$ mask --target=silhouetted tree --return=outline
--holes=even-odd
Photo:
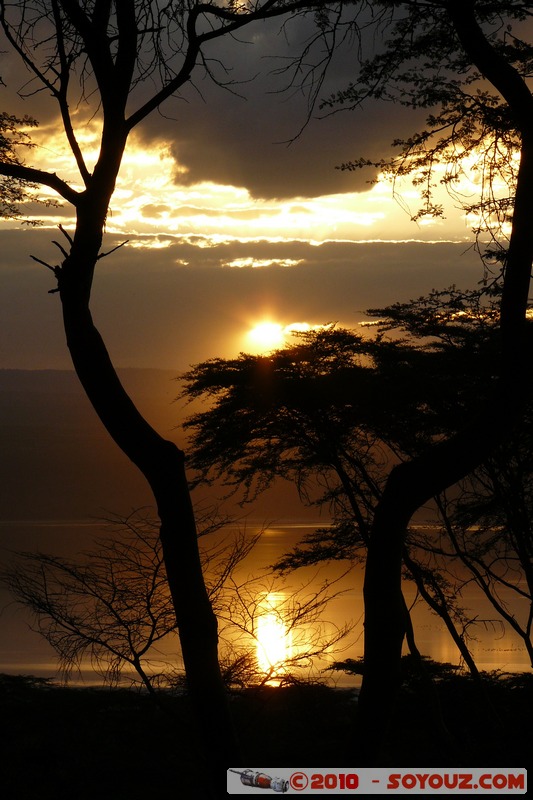
[[[102,339],[93,322],[89,307],[95,267],[101,258],[104,227],[126,143],[132,130],[189,81],[194,70],[212,74],[207,49],[210,42],[236,33],[251,22],[278,17],[324,4],[299,0],[246,0],[242,2],[154,2],[143,0],[88,0],[28,0],[0,3],[0,23],[5,41],[29,76],[22,94],[31,101],[37,92],[52,98],[82,184],[75,189],[53,171],[40,170],[23,163],[16,153],[17,144],[23,143],[16,117],[3,117],[2,132],[9,134],[1,146],[0,174],[4,181],[6,211],[20,198],[15,194],[33,184],[49,187],[76,209],[76,224],[73,233],[64,232],[59,263],[47,265],[56,276],[68,346],[76,372],[92,405],[113,439],[145,476],[153,492],[161,522],[160,533],[165,564],[176,616],[189,690],[196,706],[202,742],[215,742],[221,763],[238,762],[217,657],[217,626],[203,581],[194,519],[184,467],[183,453],[172,443],[163,439],[144,419],[122,387]],[[100,148],[93,168],[88,165],[71,110],[82,100],[100,126]]]
[[[531,434],[531,398],[528,394],[525,400],[523,412],[508,435],[498,442],[486,459],[448,493],[444,492],[434,497],[438,527],[431,536],[410,532],[409,540],[414,550],[420,554],[422,569],[429,568],[429,575],[444,575],[452,597],[459,599],[464,589],[474,582],[493,606],[500,624],[509,626],[522,639],[531,660],[531,612],[533,595],[531,577],[531,537],[533,506],[529,487],[533,446]],[[437,349],[451,363],[455,359],[457,367],[449,384],[445,385],[446,361],[442,362],[441,381],[434,372],[431,382],[435,389],[431,406],[437,423],[443,426],[437,435],[446,436],[460,429],[461,421],[471,408],[485,408],[492,400],[491,384],[499,352],[498,323],[499,280],[480,290],[465,294],[454,290],[450,294],[434,291],[429,297],[370,312],[378,318],[378,334],[381,338],[387,331],[414,336],[425,350]],[[464,623],[468,629],[476,621],[464,617]],[[532,329],[530,320],[525,329]]]
[[[27,0],[22,3],[0,3],[0,21],[9,43],[32,73],[37,86],[55,99],[84,188],[77,191],[56,175],[9,160],[0,166],[4,178],[47,185],[76,208],[76,230],[61,247],[61,263],[50,266],[57,278],[67,340],[76,371],[92,403],[111,435],[147,478],[157,502],[165,558],[191,691],[209,735],[228,749],[222,760],[231,761],[232,744],[216,655],[216,624],[203,585],[182,452],[159,436],[139,414],[119,382],[88,308],[95,265],[101,257],[102,232],[129,131],[188,81],[197,62],[209,71],[203,49],[210,41],[235,32],[249,22],[312,7],[321,26],[328,25],[327,3],[268,0],[239,3],[167,3],[97,0],[81,4],[78,0]],[[401,592],[401,559],[406,528],[414,510],[477,466],[520,413],[524,395],[525,312],[533,253],[533,101],[526,79],[530,71],[531,49],[518,28],[512,33],[506,23],[526,21],[533,11],[530,3],[505,0],[411,0],[407,2],[346,0],[358,41],[363,31],[377,29],[382,39],[377,57],[362,63],[355,82],[339,99],[346,104],[359,105],[366,97],[392,99],[410,106],[441,109],[429,117],[428,130],[406,142],[399,172],[415,168],[428,189],[426,212],[440,212],[431,202],[432,164],[450,159],[450,152],[466,153],[485,148],[485,164],[499,165],[502,152],[521,151],[518,169],[508,159],[512,197],[480,209],[513,210],[510,241],[503,257],[505,269],[501,307],[501,377],[493,401],[500,409],[498,429],[493,424],[489,438],[487,421],[473,413],[458,433],[392,470],[372,523],[365,580],[365,675],[360,703],[369,754],[374,751],[388,715],[399,678],[400,655],[406,622]],[[70,107],[76,77],[83,97],[95,97],[101,126],[101,148],[93,171],[88,168],[75,133]],[[136,101],[135,88],[156,83],[150,99]],[[493,173],[489,168],[485,177],[490,189]],[[306,58],[296,61],[296,74]]]
[[[0,164],[8,166],[7,173],[10,167],[14,169],[24,166],[21,153],[24,149],[31,149],[33,145],[27,130],[37,126],[37,121],[27,115],[22,118],[0,111]],[[32,190],[37,189],[37,184],[27,180],[5,174],[0,169],[0,218],[24,219],[21,209],[21,204],[29,198],[29,194]]]
[[[368,312],[377,319],[374,337],[331,326],[297,335],[297,341],[264,357],[242,354],[236,359],[212,359],[195,366],[185,374],[184,397],[209,399],[208,408],[192,415],[184,424],[191,434],[191,464],[197,468],[197,481],[224,480],[246,503],[279,478],[294,481],[304,502],[329,507],[335,525],[316,530],[275,565],[284,571],[333,559],[364,560],[374,516],[391,468],[423,453],[432,443],[457,434],[466,414],[491,402],[494,367],[498,357],[498,283],[466,293],[453,288],[411,301]],[[421,597],[443,621],[473,675],[479,674],[466,640],[475,619],[461,600],[462,589],[474,580],[493,605],[497,618],[514,628],[530,650],[531,590],[531,507],[528,485],[530,456],[533,446],[527,416],[516,428],[448,499],[443,493],[434,498],[431,530],[410,527],[401,548],[405,575],[414,581]],[[518,613],[511,610],[499,590],[512,589],[518,597],[529,602],[520,623]],[[418,654],[404,601],[407,634],[414,656]]]
[[[462,426],[455,435],[431,444],[425,451],[392,469],[374,517],[365,572],[365,671],[358,709],[366,732],[365,759],[379,761],[379,744],[387,723],[400,679],[400,656],[406,627],[401,596],[402,548],[410,518],[420,506],[475,469],[513,428],[521,414],[529,387],[528,362],[531,353],[525,325],[533,251],[533,98],[527,80],[531,73],[531,46],[525,24],[533,15],[533,4],[526,2],[475,0],[416,0],[412,2],[379,2],[372,5],[388,8],[390,23],[378,55],[366,61],[353,84],[330,101],[357,108],[366,97],[388,98],[414,108],[430,109],[426,129],[401,143],[399,160],[387,162],[394,176],[413,172],[416,182],[424,187],[426,203],[421,213],[442,213],[434,202],[435,164],[450,165],[441,182],[453,186],[464,166],[463,156],[472,156],[481,179],[482,194],[477,207],[481,228],[487,229],[498,245],[495,249],[504,269],[500,310],[501,354],[490,383],[492,399],[481,406],[476,403],[465,413]],[[504,172],[504,196],[498,196],[494,178]],[[496,223],[503,219],[510,231],[506,242],[501,239],[508,232]],[[365,161],[357,160],[347,167],[360,167]]]
[[[261,575],[238,580],[234,575],[225,587],[215,604],[220,625],[220,635],[226,667],[227,680],[242,685],[262,685],[273,682],[279,685],[316,680],[316,661],[322,662],[321,670],[347,646],[347,637],[354,627],[351,620],[339,625],[326,617],[329,603],[347,591],[341,587],[346,572],[333,580],[329,579],[319,582],[317,573],[310,577],[301,585],[287,584],[286,580],[278,576],[266,578]]]
[[[81,670],[83,660],[89,660],[91,667],[113,685],[118,683],[125,667],[132,668],[150,693],[155,693],[149,662],[158,644],[176,631],[176,618],[168,589],[158,528],[138,514],[113,525],[108,536],[97,538],[95,547],[76,559],[39,552],[18,552],[14,561],[2,570],[0,577],[20,604],[29,610],[35,622],[35,628],[49,643],[59,656],[59,666],[66,680],[74,670]]]
[[[56,651],[64,680],[88,665],[108,683],[116,686],[120,680],[139,680],[158,704],[162,701],[158,687],[186,686],[177,643],[171,640],[177,634],[175,614],[167,583],[158,523],[146,508],[123,518],[106,519],[106,533],[96,538],[93,547],[73,559],[41,552],[18,552],[0,572],[0,579],[14,596],[15,601],[30,612],[35,628]],[[329,624],[323,617],[327,605],[343,591],[335,588],[344,576],[316,587],[316,574],[301,587],[288,586],[283,579],[237,575],[238,568],[257,544],[262,532],[249,536],[244,529],[223,533],[227,520],[207,512],[196,512],[201,538],[200,550],[208,596],[219,621],[220,654],[224,684],[246,686],[263,684],[275,678],[279,684],[297,680],[304,670],[308,673],[317,657],[330,660],[341,650],[350,626]],[[280,641],[288,644],[269,662],[268,641],[263,642],[261,620],[270,622],[270,634],[279,627]],[[258,652],[266,645],[265,657],[258,660]]]
[[[184,427],[191,432],[191,463],[198,471],[198,480],[221,479],[237,491],[244,490],[243,501],[250,501],[279,477],[294,481],[304,502],[330,509],[335,525],[311,533],[296,549],[279,560],[276,566],[284,571],[330,559],[365,560],[373,516],[391,466],[415,455],[435,439],[456,432],[465,409],[480,398],[480,386],[492,372],[495,350],[495,309],[482,292],[461,293],[453,288],[410,303],[372,311],[379,319],[377,336],[371,337],[330,326],[298,335],[296,343],[263,357],[243,354],[237,359],[214,359],[197,365],[185,375],[184,397],[210,397],[210,407],[189,417]],[[478,673],[461,632],[468,620],[448,582],[419,555],[421,547],[431,551],[432,540],[423,543],[419,532],[411,531],[402,551],[407,575],[415,582],[421,596],[442,619],[473,674]],[[388,338],[385,332],[400,327],[401,337]],[[410,648],[416,652],[415,636],[408,635]]]

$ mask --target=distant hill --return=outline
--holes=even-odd
[[[110,438],[89,403],[73,371],[52,370],[34,371],[0,369],[0,520],[81,520],[104,516],[106,511],[124,515],[136,508],[154,503],[145,480]],[[141,412],[157,431],[167,438],[183,445],[183,432],[176,426],[196,407],[174,401],[180,390],[175,373],[167,370],[119,369],[120,378]],[[226,508],[233,514],[251,516],[261,521],[316,520],[316,510],[302,507],[294,485],[281,481],[249,506]],[[214,488],[195,492],[198,501],[216,502],[227,494],[227,488]]]
[[[73,371],[44,371],[0,370],[0,519],[82,519],[99,513],[104,509],[126,513],[133,508],[152,502],[149,491],[136,469],[110,439],[85,396]],[[171,371],[140,369],[120,370],[121,379],[142,412],[158,431],[168,438],[176,440],[179,432],[173,430],[179,420],[181,404],[172,402],[180,390]]]

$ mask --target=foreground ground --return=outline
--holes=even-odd
[[[0,675],[0,708],[2,733],[2,796],[11,800],[70,800],[124,800],[202,797],[202,778],[191,743],[189,710],[184,696],[164,696],[166,711],[156,708],[150,698],[135,690],[77,689],[54,686],[32,678]],[[438,679],[438,704],[417,681],[409,680],[402,692],[383,756],[383,766],[406,767],[527,767],[533,751],[531,716],[533,708],[533,675],[487,676],[482,693],[468,678],[449,674]],[[301,685],[282,688],[265,688],[232,694],[231,702],[248,766],[260,769],[266,765],[365,767],[359,760],[355,692],[330,689],[323,686]],[[215,741],[205,744],[216,752]]]

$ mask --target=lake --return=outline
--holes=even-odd
[[[268,525],[253,551],[237,570],[236,579],[241,582],[249,576],[262,576],[262,584],[286,599],[300,586],[301,598],[308,597],[325,579],[336,589],[343,589],[343,594],[331,601],[322,613],[322,621],[339,627],[348,622],[354,623],[347,648],[334,656],[339,660],[362,656],[362,589],[363,573],[360,567],[351,569],[349,574],[340,577],[346,570],[346,564],[331,564],[321,569],[307,568],[290,575],[282,587],[274,578],[269,566],[315,527],[308,522],[301,523],[290,521]],[[74,557],[84,550],[90,549],[95,536],[104,535],[106,530],[101,521],[38,520],[30,521],[0,521],[0,545],[3,561],[9,558],[9,551],[21,550],[49,552]],[[6,590],[0,587],[0,605],[2,609],[0,632],[0,672],[55,676],[57,669],[55,653],[40,635],[29,628],[27,611],[14,607]],[[518,638],[509,628],[481,622],[476,625],[475,639],[469,644],[478,667],[486,670],[521,671],[531,669],[527,655]],[[422,653],[436,660],[460,663],[456,648],[440,620],[419,602],[413,612],[416,640]],[[473,589],[462,597],[464,605],[471,608],[480,621],[496,617],[487,602]],[[357,685],[359,679],[335,673],[338,685]],[[98,676],[84,668],[83,679],[90,683],[98,682]],[[260,526],[248,519],[247,530],[252,535]],[[409,603],[415,597],[412,589],[406,585],[405,592]],[[316,525],[325,526],[323,520]]]

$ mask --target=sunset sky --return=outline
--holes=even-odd
[[[436,196],[444,205],[444,218],[410,221],[420,206],[420,191],[408,181],[392,186],[375,171],[340,171],[339,164],[362,157],[379,159],[392,154],[391,142],[421,129],[426,115],[388,103],[332,113],[320,103],[355,78],[354,41],[340,41],[310,113],[308,90],[291,81],[287,60],[308,40],[312,23],[301,18],[280,30],[280,22],[256,25],[235,37],[213,44],[207,55],[218,79],[233,82],[227,89],[199,75],[131,134],[109,211],[103,248],[112,253],[98,264],[91,303],[95,319],[117,368],[157,368],[162,374],[131,370],[122,379],[142,411],[167,436],[179,440],[175,376],[207,357],[235,357],[240,351],[265,352],[289,341],[292,332],[332,323],[353,328],[365,319],[365,311],[448,287],[474,288],[484,273],[474,245],[472,220],[440,186]],[[3,374],[0,398],[5,414],[0,433],[6,458],[0,463],[0,536],[3,548],[79,549],[93,532],[90,520],[108,510],[119,513],[153,502],[146,483],[104,432],[72,374]],[[57,226],[73,231],[73,209],[62,200],[57,207],[29,203],[24,209],[30,220],[42,220],[38,228],[0,219],[0,370],[71,370],[63,333],[60,302],[53,274],[30,256],[56,266],[62,257],[54,241],[67,244]],[[53,101],[47,92],[36,93],[27,69],[1,40],[0,111],[36,117],[40,127],[30,132],[36,146],[25,154],[26,164],[56,174],[76,189],[82,186]],[[257,520],[292,520],[291,525],[262,537],[264,564],[272,564],[271,546],[285,544],[302,523],[316,525],[316,509],[303,508],[293,485],[263,495],[253,511]],[[86,97],[71,96],[71,113],[89,170],[97,159],[100,134],[98,101],[88,79]],[[11,618],[0,639],[0,663],[30,664],[35,639],[19,640],[19,618]],[[464,201],[477,197],[483,178],[473,162],[464,166],[468,175],[454,189]],[[153,89],[150,82],[136,87],[129,111],[143,104]],[[348,600],[360,618],[361,596],[359,584]],[[317,64],[324,54],[312,48],[307,61]],[[421,634],[431,640],[435,631],[428,623]],[[361,43],[368,56],[375,42]],[[40,198],[56,200],[46,188]],[[508,659],[517,659],[511,642]]]
[[[447,198],[446,219],[411,223],[408,210],[417,211],[417,194],[409,184],[395,188],[384,182],[368,185],[373,173],[339,171],[338,164],[360,156],[378,157],[388,154],[391,139],[413,132],[422,120],[419,114],[376,103],[356,112],[329,115],[317,105],[306,127],[307,100],[302,91],[283,91],[288,76],[272,74],[280,62],[264,57],[273,51],[282,58],[286,47],[271,25],[254,29],[244,41],[219,44],[217,52],[233,70],[238,95],[202,80],[148,119],[131,137],[110,210],[104,247],[107,251],[128,239],[128,244],[100,263],[94,289],[93,311],[117,365],[182,369],[203,358],[262,349],[268,342],[249,335],[252,328],[268,322],[279,335],[273,346],[284,342],[283,331],[333,322],[352,327],[360,321],[366,308],[409,298],[453,283],[471,287],[481,276],[481,264],[472,249],[471,221]],[[38,230],[8,222],[2,222],[0,368],[70,368],[62,334],[58,296],[46,292],[55,286],[51,273],[28,258],[31,254],[54,264],[60,254],[51,241],[62,237],[56,226],[72,227],[72,209],[63,202],[60,208],[28,207],[29,213],[45,221]],[[35,115],[41,123],[35,138],[38,146],[25,157],[28,164],[52,171],[75,186],[80,185],[51,101],[42,94],[23,101],[14,93],[28,77],[13,56],[7,56],[2,69],[1,106],[7,110]],[[340,46],[320,95],[324,98],[350,81],[353,55],[348,46]],[[77,111],[78,137],[90,165],[96,157],[99,133],[97,119],[89,120],[91,109],[82,104]],[[460,187],[468,195],[476,189],[471,185]],[[292,35],[303,37],[302,22]]]

